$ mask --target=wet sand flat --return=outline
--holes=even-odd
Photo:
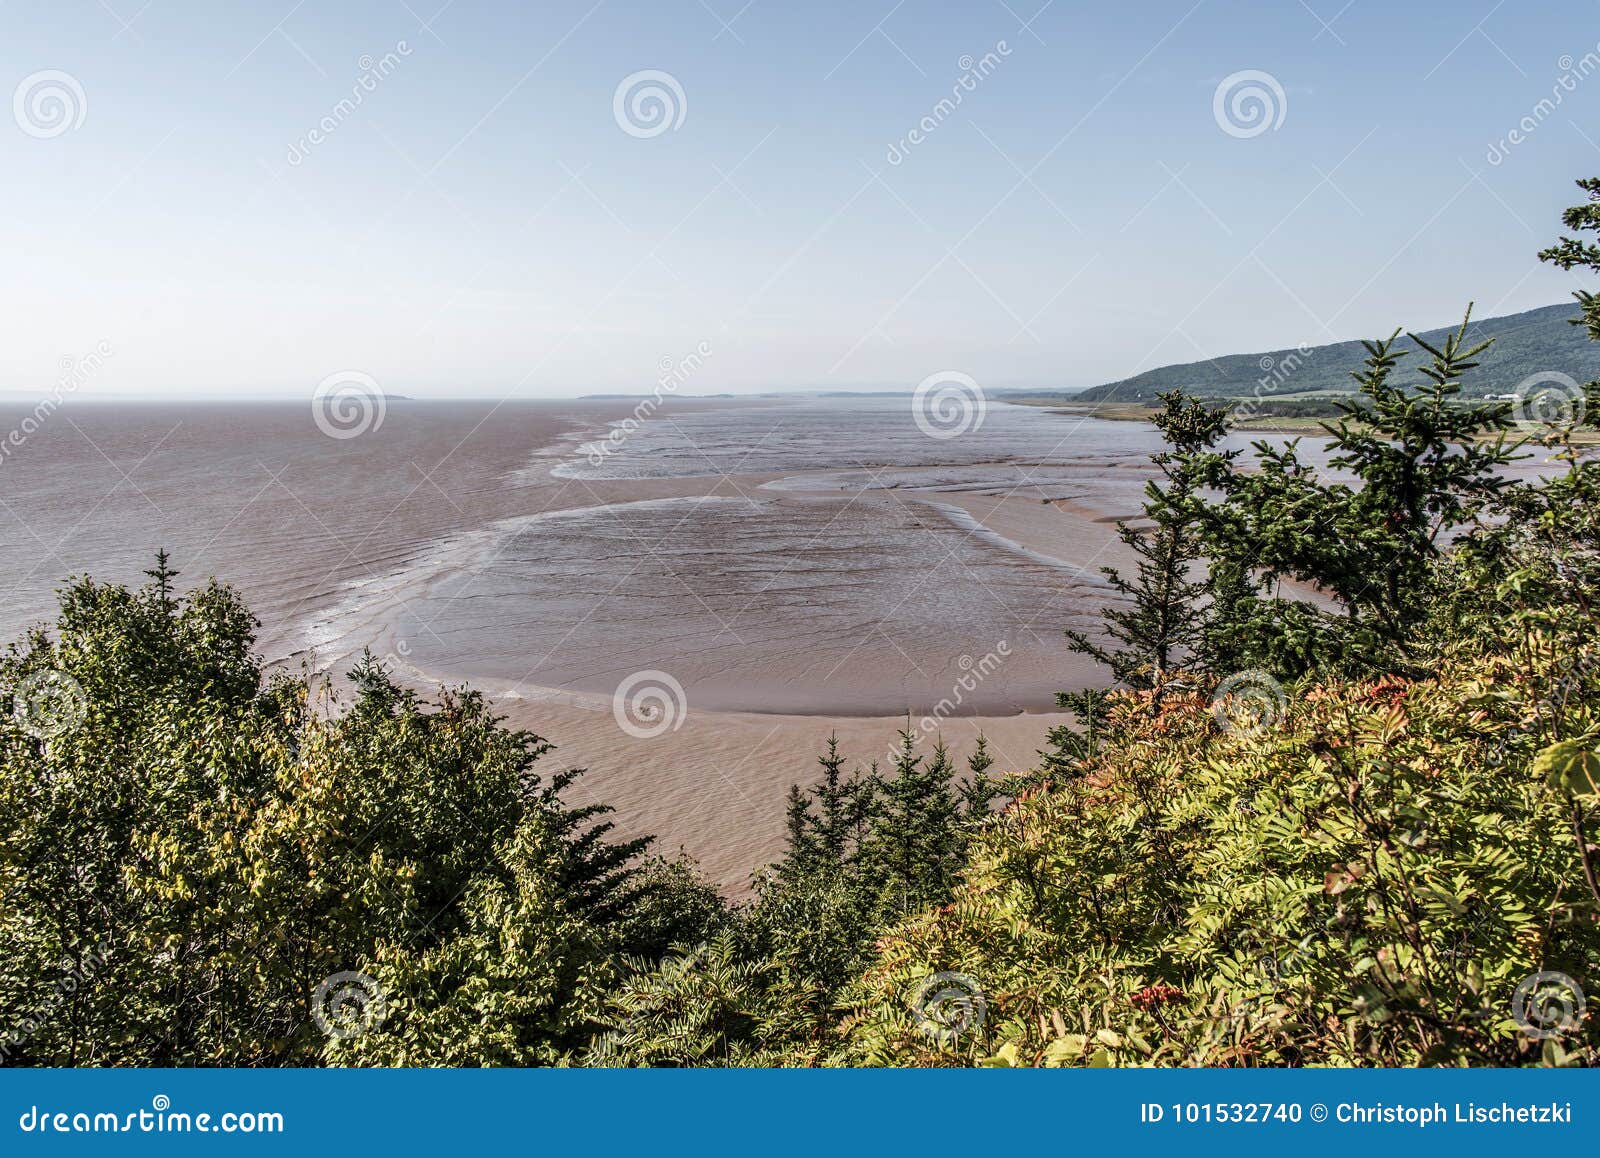
[[[1119,560],[1111,520],[1137,509],[1152,433],[1133,424],[1093,424],[995,404],[981,429],[951,440],[926,436],[901,399],[677,400],[626,438],[605,438],[634,408],[627,400],[529,403],[389,401],[379,423],[348,439],[327,437],[303,407],[278,404],[75,406],[63,411],[0,472],[0,514],[15,545],[0,566],[6,636],[50,615],[54,584],[72,572],[136,584],[158,546],[169,549],[185,583],[215,575],[241,588],[262,621],[260,648],[267,661],[339,677],[366,648],[384,658],[397,678],[425,689],[462,682],[483,689],[510,721],[553,740],[556,764],[589,768],[578,794],[614,804],[624,832],[657,834],[663,851],[687,850],[719,884],[735,891],[779,851],[786,787],[809,780],[830,731],[861,766],[884,759],[908,717],[925,751],[939,733],[963,760],[981,729],[1002,768],[1028,768],[1054,722],[1054,691],[1105,679],[1063,646],[1062,628],[1092,626],[1107,594],[1097,566]],[[647,739],[618,724],[613,693],[638,673],[660,673],[669,724]]]

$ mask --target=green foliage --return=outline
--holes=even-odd
[[[1115,1065],[1593,1064],[1600,1054],[1579,993],[1536,1000],[1542,986],[1581,987],[1600,957],[1600,890],[1593,841],[1600,677],[1589,643],[1600,562],[1600,478],[1572,439],[1582,406],[1541,441],[1557,446],[1569,470],[1546,484],[1509,483],[1508,405],[1464,405],[1457,396],[1487,344],[1469,342],[1466,321],[1456,332],[1412,341],[1427,356],[1421,388],[1397,386],[1395,338],[1371,344],[1343,420],[1330,426],[1332,478],[1303,461],[1296,447],[1257,443],[1253,462],[1194,452],[1176,461],[1218,493],[1176,505],[1156,490],[1145,508],[1154,533],[1122,532],[1130,546],[1185,534],[1202,576],[1118,584],[1134,606],[1107,616],[1109,632],[1147,661],[1094,651],[1132,691],[1062,696],[1082,727],[1053,733],[1048,773],[977,837],[953,902],[901,923],[850,992],[838,1061],[855,1064]],[[1174,591],[1193,608],[1187,672],[1167,672],[1159,612]],[[1221,694],[1244,675],[1276,692],[1263,720],[1241,727]],[[954,979],[969,993],[955,1031],[926,1005]],[[1600,269],[1600,247],[1565,240],[1550,259]],[[1593,206],[1568,211],[1569,228],[1600,228]],[[1600,337],[1600,300],[1579,295],[1589,326]],[[1169,576],[1142,551],[1140,578]]]
[[[378,942],[360,970],[371,975],[383,1003],[381,1020],[370,1008],[350,1038],[330,1037],[323,1055],[334,1063],[388,1066],[421,1065],[550,1065],[583,1046],[598,1026],[603,997],[618,973],[606,952],[604,929],[569,906],[572,900],[559,883],[571,870],[570,846],[538,815],[529,815],[499,849],[492,870],[472,875],[446,935],[422,929],[406,940]]]
[[[1058,706],[1072,714],[1075,723],[1052,726],[1046,736],[1047,748],[1040,752],[1040,778],[1071,777],[1079,774],[1098,752],[1110,693],[1099,689],[1056,693]]]
[[[1592,796],[1600,794],[1600,754],[1595,751],[1592,737],[1557,741],[1541,751],[1533,763],[1531,771],[1540,778],[1554,791],[1572,796]]]
[[[766,959],[741,955],[732,936],[725,936],[692,949],[682,945],[657,965],[640,959],[611,999],[613,1029],[596,1039],[587,1064],[609,1066],[720,1066],[761,1063],[761,1047],[769,1040],[783,1034],[795,1017],[796,1002],[776,984],[775,967]]]
[[[1539,259],[1569,271],[1578,268],[1594,271],[1600,270],[1600,246],[1580,237],[1562,236],[1556,245],[1539,252]],[[1565,210],[1561,219],[1565,227],[1578,233],[1595,233],[1600,229],[1600,178],[1583,178],[1574,182],[1586,195],[1586,200]],[[1600,341],[1600,295],[1582,289],[1574,294],[1583,312],[1577,324],[1584,324],[1590,341]]]
[[[819,760],[821,779],[808,789],[792,787],[787,812],[789,843],[783,860],[755,878],[756,899],[736,913],[734,925],[695,951],[681,945],[660,961],[629,961],[629,974],[609,1003],[611,1031],[597,1043],[590,1064],[815,1064],[825,1059],[834,1034],[835,998],[869,962],[877,932],[911,912],[949,900],[973,835],[981,828],[1006,785],[988,774],[994,760],[981,736],[958,782],[947,747],[937,740],[927,758],[917,755],[914,734],[905,730],[891,771],[844,772],[846,761],[834,736]]]
[[[818,759],[824,776],[808,793],[796,785],[790,787],[786,821],[788,849],[779,874],[790,880],[817,872],[843,871],[855,865],[863,854],[876,801],[877,779],[875,767],[870,776],[844,774],[845,757],[840,753],[836,734],[829,737],[825,754]]]
[[[56,1064],[303,1064],[316,1061],[547,1061],[586,1042],[612,959],[682,934],[682,920],[656,910],[657,897],[683,898],[636,864],[644,842],[610,842],[602,808],[567,808],[559,798],[575,772],[544,780],[532,767],[551,747],[532,733],[505,730],[476,692],[446,692],[431,710],[368,662],[355,672],[357,694],[346,710],[313,700],[304,681],[264,677],[251,651],[254,622],[236,595],[214,583],[179,598],[163,557],[143,591],[76,580],[64,590],[54,632],[34,631],[0,663],[0,911],[0,1011],[6,1025],[27,1027],[6,1043],[8,1061]],[[314,998],[326,978],[349,972],[375,979],[388,1015],[354,1042],[324,1034]]]
[[[1093,774],[1022,799],[980,837],[953,905],[911,920],[884,940],[877,959],[852,994],[843,1061],[874,1064],[1128,1064],[1201,1065],[1521,1064],[1531,1061],[1596,1061],[1597,1036],[1587,1023],[1540,1042],[1513,1022],[1511,1000],[1520,982],[1543,969],[1589,978],[1600,958],[1597,900],[1584,885],[1584,843],[1575,838],[1568,800],[1529,768],[1539,749],[1532,734],[1521,734],[1564,641],[1529,637],[1526,645],[1542,658],[1532,670],[1498,656],[1451,661],[1437,678],[1304,686],[1275,727],[1254,736],[1219,730],[1204,696],[1171,695],[1152,713],[1149,693],[1119,694],[1107,721],[1111,735]],[[918,986],[940,969],[971,975],[986,994],[986,1020],[952,1043],[931,1039],[915,1014]],[[1577,726],[1600,695],[1600,681],[1589,673],[1563,713],[1542,725],[1557,734]],[[1576,822],[1592,833],[1592,809]]]
[[[1151,457],[1162,477],[1146,484],[1145,526],[1119,522],[1118,535],[1137,560],[1135,575],[1130,579],[1111,566],[1100,569],[1127,606],[1113,606],[1104,612],[1105,635],[1119,646],[1111,652],[1079,631],[1066,632],[1071,648],[1106,664],[1119,681],[1132,687],[1161,687],[1173,666],[1193,654],[1204,634],[1202,608],[1210,589],[1203,572],[1198,579],[1193,576],[1203,551],[1198,515],[1199,493],[1206,474],[1231,461],[1231,454],[1211,450],[1226,432],[1227,415],[1186,398],[1180,391],[1159,396],[1165,408],[1153,418],[1169,447]]]
[[[876,884],[886,911],[910,912],[944,900],[954,883],[961,864],[963,848],[959,806],[951,783],[955,771],[943,741],[936,742],[930,758],[917,756],[912,732],[903,730],[892,776],[879,778],[866,849],[870,879]]]
[[[1209,358],[1203,361],[1156,368],[1124,380],[1096,386],[1069,396],[1072,402],[1154,402],[1161,394],[1177,390],[1214,403],[1242,398],[1253,413],[1301,413],[1326,404],[1321,401],[1306,407],[1273,406],[1274,397],[1299,401],[1301,395],[1351,392],[1347,369],[1364,355],[1360,342],[1346,341],[1324,345]],[[1493,338],[1495,344],[1485,355],[1482,373],[1482,392],[1507,392],[1531,375],[1562,366],[1577,375],[1600,376],[1600,347],[1592,346],[1569,327],[1566,306],[1554,305],[1477,322],[1473,329],[1477,340]],[[1425,331],[1420,335],[1434,346],[1443,342],[1454,326]],[[1422,383],[1420,374],[1402,372],[1399,382],[1407,387]],[[1569,228],[1584,228],[1569,222]]]
[[[1341,404],[1346,417],[1329,426],[1329,466],[1353,479],[1326,478],[1299,458],[1298,439],[1280,447],[1259,441],[1250,471],[1222,463],[1212,478],[1225,497],[1201,513],[1209,552],[1228,579],[1227,598],[1218,603],[1210,639],[1226,643],[1209,665],[1214,672],[1258,667],[1291,677],[1315,670],[1368,673],[1407,668],[1409,642],[1435,597],[1430,585],[1441,541],[1477,520],[1510,484],[1500,470],[1515,456],[1500,432],[1508,425],[1509,403],[1461,406],[1454,399],[1487,344],[1467,345],[1468,319],[1437,346],[1413,334],[1411,339],[1428,357],[1422,390],[1401,389],[1390,380],[1400,356],[1393,347],[1398,334],[1369,344],[1356,400]],[[1285,594],[1285,581],[1318,597]]]

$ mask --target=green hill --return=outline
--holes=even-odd
[[[1180,388],[1193,395],[1209,398],[1302,396],[1319,392],[1349,393],[1355,387],[1349,373],[1359,367],[1365,354],[1360,342],[1353,340],[1319,346],[1234,355],[1153,369],[1126,379],[1090,388],[1074,396],[1073,401],[1116,402],[1153,402],[1159,393]],[[1494,338],[1494,345],[1482,356],[1480,368],[1470,374],[1464,395],[1511,392],[1530,375],[1553,371],[1566,374],[1581,382],[1600,378],[1600,344],[1589,342],[1583,328],[1568,323],[1579,314],[1575,303],[1561,303],[1529,311],[1472,322],[1471,333],[1476,340]],[[1453,327],[1423,331],[1420,336],[1436,346]],[[1421,380],[1408,366],[1417,363],[1414,357],[1403,363],[1397,382]]]

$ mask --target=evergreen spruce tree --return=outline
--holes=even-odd
[[[1540,251],[1539,259],[1568,271],[1580,268],[1600,273],[1600,244],[1578,238],[1563,235],[1555,245]],[[1581,396],[1570,400],[1565,413],[1552,416],[1558,419],[1566,418],[1569,429],[1563,452],[1568,461],[1575,463],[1578,457],[1573,451],[1570,437],[1571,429],[1580,426],[1600,426],[1600,380],[1583,384]],[[1583,233],[1600,232],[1600,178],[1584,178],[1575,182],[1587,195],[1587,201],[1564,210],[1562,220],[1566,228]],[[1578,290],[1573,295],[1580,308],[1580,315],[1571,324],[1585,326],[1590,340],[1600,341],[1600,295],[1588,290]]]
[[[823,773],[820,782],[808,788],[790,787],[787,811],[787,848],[781,862],[755,875],[756,900],[738,914],[741,951],[776,963],[782,976],[808,994],[802,1001],[810,1016],[826,1017],[832,994],[859,971],[882,905],[878,873],[872,871],[867,847],[876,816],[878,771],[874,764],[867,773],[845,774],[846,759],[834,734],[819,761]]]
[[[1173,390],[1160,396],[1164,409],[1153,418],[1168,447],[1151,457],[1162,477],[1147,483],[1143,526],[1119,521],[1117,534],[1138,560],[1131,579],[1112,566],[1100,569],[1126,604],[1103,611],[1104,634],[1118,646],[1113,650],[1093,641],[1085,632],[1067,630],[1069,647],[1106,665],[1119,683],[1129,687],[1156,690],[1157,701],[1176,664],[1194,665],[1206,643],[1211,583],[1204,558],[1202,487],[1228,469],[1236,453],[1215,449],[1227,431],[1227,413]],[[1039,772],[1048,777],[1073,777],[1097,748],[1105,706],[1105,692],[1093,689],[1058,693],[1057,705],[1073,714],[1077,726],[1060,725],[1049,730]]]
[[[901,913],[942,902],[953,885],[960,866],[963,847],[960,811],[951,782],[955,770],[943,740],[936,741],[931,757],[926,760],[916,754],[914,737],[909,728],[902,730],[892,776],[879,778],[879,802],[871,839],[873,869],[881,875],[881,889],[890,908]]]
[[[1004,794],[998,781],[988,775],[988,770],[996,762],[988,749],[986,737],[980,732],[977,738],[974,750],[968,758],[968,775],[959,787],[959,800],[961,812],[970,824],[988,814],[994,800]]]
[[[1081,691],[1057,693],[1057,705],[1073,714],[1075,725],[1058,725],[1049,729],[1046,738],[1047,748],[1037,754],[1040,758],[1039,773],[1041,779],[1072,779],[1078,775],[1084,762],[1093,758],[1099,750],[1105,713],[1107,692],[1100,689],[1086,689]]]
[[[154,581],[154,594],[159,605],[170,613],[175,608],[174,593],[174,580],[181,574],[170,566],[169,553],[163,548],[157,550],[155,567],[142,572]]]
[[[1600,245],[1580,238],[1563,235],[1556,244],[1539,252],[1538,259],[1568,271],[1579,268],[1600,272]],[[1569,229],[1582,233],[1600,232],[1600,178],[1583,178],[1575,182],[1587,195],[1587,201],[1564,210],[1562,217],[1563,224]],[[1600,296],[1591,291],[1579,290],[1573,295],[1580,305],[1582,316],[1573,323],[1585,325],[1591,340],[1600,340]]]
[[[1411,340],[1428,358],[1419,388],[1395,384],[1398,330],[1386,340],[1365,343],[1368,354],[1363,369],[1353,374],[1360,387],[1356,400],[1338,403],[1344,417],[1328,425],[1330,466],[1356,476],[1357,486],[1327,479],[1298,456],[1298,439],[1280,447],[1258,441],[1252,471],[1241,471],[1229,462],[1214,476],[1225,500],[1203,509],[1207,549],[1215,561],[1214,578],[1226,577],[1225,597],[1215,602],[1209,639],[1231,641],[1227,663],[1293,677],[1318,668],[1374,671],[1405,669],[1408,642],[1431,605],[1430,575],[1443,538],[1478,519],[1509,484],[1500,469],[1516,457],[1503,432],[1509,424],[1509,403],[1466,405],[1458,400],[1462,379],[1490,343],[1467,344],[1470,306],[1461,326],[1436,348],[1412,333]],[[1315,603],[1283,594],[1283,580],[1314,588],[1337,604],[1338,614],[1327,614]]]
[[[986,776],[987,769],[993,766],[995,760],[988,750],[986,737],[981,731],[977,738],[974,751],[968,758],[968,768],[974,779]]]
[[[823,868],[837,871],[849,865],[858,855],[872,805],[872,778],[844,774],[846,758],[841,754],[836,733],[830,736],[824,754],[817,759],[823,773],[821,781],[807,791],[793,784],[789,791],[786,814],[787,853],[779,871],[789,875],[801,875]]]
[[[1203,545],[1197,513],[1204,476],[1214,470],[1215,446],[1227,431],[1227,414],[1174,391],[1159,395],[1165,407],[1154,419],[1169,448],[1151,456],[1162,477],[1147,483],[1144,514],[1148,527],[1120,521],[1117,534],[1138,560],[1132,578],[1109,566],[1101,569],[1115,591],[1129,604],[1104,611],[1105,634],[1119,646],[1109,650],[1075,629],[1066,632],[1071,648],[1105,664],[1120,683],[1137,688],[1160,688],[1173,666],[1189,659],[1202,639],[1203,610],[1208,588],[1201,562]]]
[[[1534,429],[1531,439],[1554,451],[1553,459],[1566,462],[1566,471],[1538,485],[1511,488],[1503,502],[1503,518],[1484,531],[1464,539],[1455,561],[1454,598],[1441,600],[1437,612],[1442,634],[1452,638],[1466,635],[1470,625],[1511,602],[1521,607],[1536,607],[1544,624],[1563,624],[1584,635],[1595,619],[1600,580],[1600,466],[1592,446],[1578,440],[1580,430],[1600,425],[1600,383],[1550,382],[1556,398],[1524,397],[1518,405]],[[1569,270],[1600,272],[1600,245],[1563,235],[1557,244],[1538,253],[1539,259]],[[1565,227],[1580,232],[1600,231],[1600,179],[1590,178],[1576,182],[1591,199],[1562,213]],[[1582,289],[1574,294],[1581,312],[1571,323],[1584,326],[1591,340],[1600,340],[1600,296]],[[1595,663],[1592,656],[1576,651],[1568,657],[1572,669],[1579,672]]]
[[[813,832],[817,822],[812,809],[812,797],[796,783],[789,787],[786,805],[786,853],[781,869],[791,872],[808,871],[818,858],[817,844]]]

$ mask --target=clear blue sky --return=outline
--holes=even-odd
[[[1579,176],[1600,171],[1600,71],[1575,81],[1555,109],[1534,110],[1600,41],[1595,3],[1382,3],[1377,0],[1093,4],[1015,0],[486,3],[475,0],[219,3],[186,0],[13,0],[0,8],[0,87],[8,94],[41,70],[64,71],[84,94],[69,127],[0,117],[1,390],[38,391],[63,361],[104,341],[112,352],[85,392],[306,396],[330,372],[357,368],[397,393],[545,396],[650,387],[662,361],[710,347],[687,392],[913,386],[930,372],[956,368],[989,387],[1092,384],[1172,361],[1445,324],[1473,297],[1484,315],[1557,302],[1578,282],[1536,263]],[[682,124],[652,137],[630,135],[613,114],[622,78],[646,68],[669,72],[684,92]],[[1282,123],[1253,137],[1228,134],[1213,115],[1218,82],[1244,69],[1269,73],[1283,89]],[[985,52],[999,61],[948,116],[934,110]],[[342,114],[364,68],[389,52],[397,64]],[[1537,125],[1495,165],[1486,154],[1527,116]],[[335,127],[291,164],[291,152],[327,117]],[[937,126],[907,150],[902,142],[924,116]]]

